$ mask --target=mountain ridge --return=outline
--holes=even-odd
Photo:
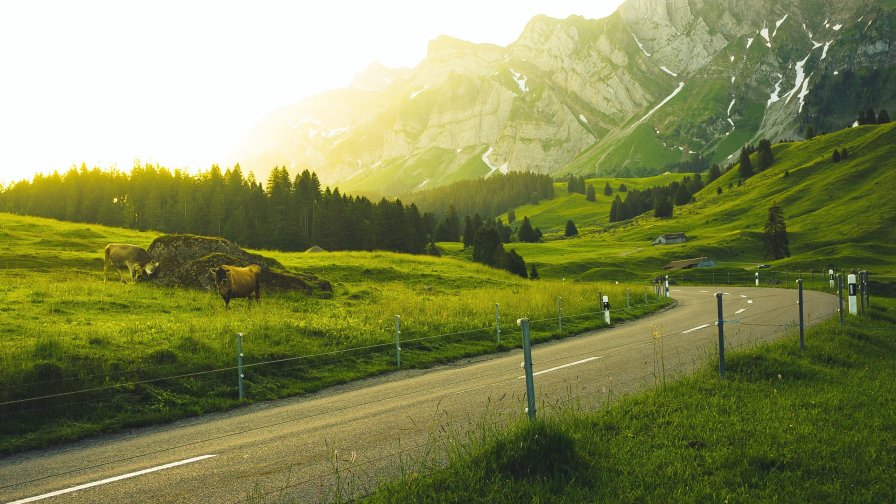
[[[887,1],[869,1],[831,5],[816,0],[742,1],[628,0],[612,15],[596,20],[573,16],[561,20],[538,15],[529,21],[516,41],[506,47],[467,42],[445,36],[431,40],[426,58],[415,67],[398,73],[388,85],[375,90],[350,88],[325,93],[273,113],[233,155],[244,168],[263,174],[275,165],[287,166],[293,174],[305,168],[318,172],[323,182],[352,190],[396,196],[463,177],[487,176],[497,168],[553,174],[615,175],[625,173],[649,175],[697,153],[723,163],[743,145],[765,137],[773,140],[803,138],[808,124],[820,130],[839,129],[865,107],[886,108],[896,100],[896,52],[892,43],[896,17]],[[316,118],[315,128],[295,126],[296,116]]]

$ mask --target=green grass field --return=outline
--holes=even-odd
[[[863,126],[817,137],[810,141],[773,145],[776,162],[771,168],[752,177],[739,186],[736,167],[695,195],[696,202],[676,208],[672,218],[657,219],[647,214],[623,223],[607,225],[610,200],[599,194],[597,202],[586,202],[583,196],[559,190],[557,199],[516,209],[517,220],[525,216],[556,240],[538,244],[512,244],[519,254],[546,276],[585,279],[646,281],[671,260],[707,256],[715,260],[720,267],[752,270],[760,263],[769,263],[775,271],[826,271],[831,267],[840,270],[860,268],[885,276],[896,276],[896,200],[885,195],[896,193],[896,180],[888,168],[896,157],[896,123],[879,126]],[[782,207],[787,225],[791,257],[773,262],[763,256],[761,237],[769,206],[775,201]],[[687,243],[668,246],[651,246],[652,240],[663,233],[685,232],[690,239]],[[654,179],[611,179],[614,190],[618,183],[664,185],[677,175],[669,175],[653,183]],[[560,235],[568,217],[575,221],[581,235],[563,240]],[[850,153],[849,159],[834,164],[831,159],[832,150],[846,147]],[[595,179],[595,187],[600,194],[605,179]]]
[[[896,300],[875,298],[865,319],[851,317],[844,328],[834,319],[808,330],[806,351],[801,353],[794,333],[773,344],[727,354],[725,379],[720,379],[715,363],[708,363],[702,370],[664,386],[633,396],[626,396],[597,411],[582,411],[568,405],[552,416],[505,425],[484,424],[477,432],[461,438],[444,437],[432,460],[417,460],[402,478],[384,484],[364,502],[888,502],[896,493],[896,450],[896,415],[891,405],[896,388],[896,344],[891,334],[896,318]]]
[[[596,300],[598,289],[616,299],[624,297],[624,286],[565,282],[558,280],[530,281],[462,259],[404,255],[384,252],[303,254],[260,251],[295,271],[309,271],[334,283],[334,296],[310,298],[300,294],[263,292],[258,306],[236,299],[228,311],[217,293],[159,286],[148,282],[121,284],[114,273],[105,284],[102,275],[102,248],[109,242],[130,242],[147,248],[155,234],[0,214],[0,295],[4,301],[0,311],[0,452],[8,452],[145,424],[237,406],[236,334],[244,333],[247,401],[281,398],[396,369],[394,316],[401,316],[402,368],[424,367],[462,357],[509,349],[519,345],[519,330],[513,322],[522,317],[532,318],[537,342],[600,327]],[[495,337],[495,302],[500,304],[503,337],[499,344]],[[656,310],[654,304],[634,307],[618,320]],[[562,296],[563,332],[558,331],[557,298]],[[644,305],[643,297],[632,301]]]

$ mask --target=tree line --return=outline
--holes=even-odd
[[[448,185],[414,193],[404,196],[404,200],[412,202],[422,209],[439,214],[446,212],[449,207],[453,205],[458,214],[464,216],[477,214],[487,216],[497,216],[513,208],[526,204],[536,204],[543,200],[555,198],[553,180],[549,175],[526,172],[510,172],[506,174],[499,173],[487,178],[457,181]]]
[[[438,224],[433,213],[421,213],[415,205],[383,199],[375,203],[366,198],[341,194],[339,189],[322,188],[317,175],[306,170],[292,178],[285,167],[274,168],[264,186],[251,173],[245,178],[239,164],[223,171],[216,165],[196,175],[149,164],[137,165],[128,173],[80,167],[71,169],[64,174],[38,175],[31,181],[20,181],[0,191],[0,209],[13,213],[167,233],[185,233],[224,237],[247,247],[299,251],[317,245],[329,250],[385,250],[423,254]]]
[[[624,201],[618,192],[611,205],[609,219],[610,223],[624,221],[635,217],[652,210],[655,217],[672,217],[674,206],[683,206],[693,201],[693,196],[705,186],[701,174],[697,173],[692,177],[687,175],[680,181],[674,181],[665,186],[656,186],[641,190],[637,189],[628,189]]]

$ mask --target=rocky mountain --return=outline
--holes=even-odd
[[[805,0],[628,0],[611,16],[596,21],[575,16],[562,20],[539,16],[530,21],[516,42],[507,47],[470,43],[443,36],[431,42],[425,59],[413,69],[368,68],[349,88],[328,92],[272,113],[235,152],[233,161],[263,177],[275,165],[286,165],[293,174],[305,168],[316,171],[323,182],[353,192],[399,195],[464,179],[515,170],[555,174],[652,174],[697,153],[722,164],[745,144],[764,138],[776,140],[803,138],[809,125],[816,131],[842,129],[868,108],[896,110],[895,5],[892,0],[856,0],[848,2]]]

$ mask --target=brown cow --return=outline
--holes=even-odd
[[[231,298],[249,298],[251,302],[251,296],[254,292],[255,299],[258,303],[260,295],[260,286],[261,270],[260,266],[252,264],[246,267],[241,267],[229,265],[222,265],[216,268],[211,269],[211,273],[215,279],[215,285],[225,301],[225,306],[229,308],[229,302]]]
[[[129,270],[132,283],[136,282],[137,278],[144,274],[148,276],[153,275],[159,263],[153,259],[145,250],[135,245],[116,243],[112,243],[105,246],[104,257],[104,283],[107,279],[107,272],[109,265],[112,265],[118,273],[120,281],[124,281],[122,278],[120,268],[125,267]]]

